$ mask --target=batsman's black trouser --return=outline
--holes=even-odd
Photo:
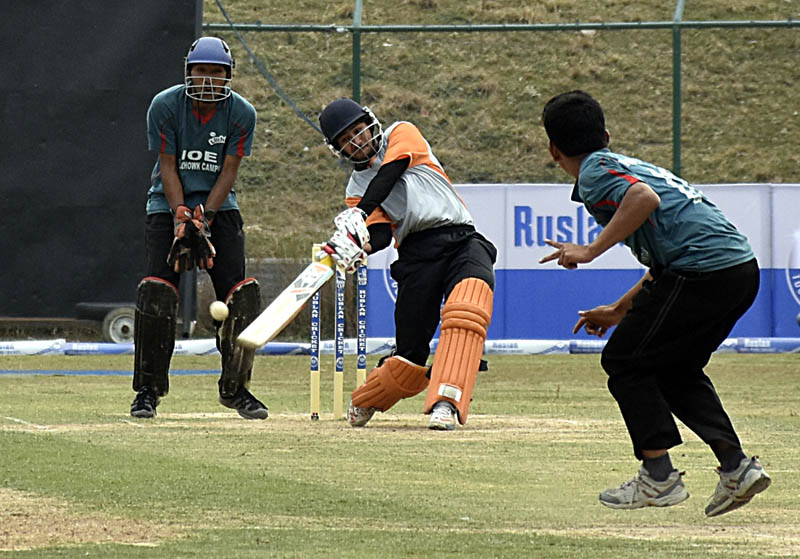
[[[602,353],[601,363],[608,376],[608,387],[618,404],[630,435],[636,457],[642,460],[642,450],[656,450],[676,446],[682,442],[673,414],[715,450],[729,447],[740,448],[739,439],[711,381],[703,371],[711,356],[728,335],[737,321],[753,303],[759,288],[759,268],[754,260],[725,269],[707,273],[651,272],[655,280],[645,282],[640,292],[634,297],[632,307],[615,329]]]
[[[245,278],[245,239],[242,219],[239,210],[218,211],[210,227],[211,241],[216,251],[213,268],[207,271],[212,282],[217,300],[224,301],[231,289]],[[145,225],[146,263],[147,276],[158,277],[170,282],[177,288],[180,276],[166,263],[174,237],[174,227],[173,218],[170,213],[147,214]]]
[[[424,366],[430,354],[430,344],[439,322],[442,302],[459,282],[467,278],[480,278],[494,290],[494,264],[497,254],[496,247],[471,226],[447,226],[410,234],[404,239],[398,250],[399,257],[391,266],[391,276],[397,283],[397,297],[395,311],[396,354],[418,365]]]

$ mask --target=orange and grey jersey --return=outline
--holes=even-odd
[[[409,159],[408,166],[382,203],[367,219],[367,224],[386,222],[391,223],[398,246],[408,234],[444,226],[473,224],[472,218],[427,142],[415,125],[402,121],[390,125],[384,133],[385,143],[367,169],[352,172],[346,189],[347,203],[351,207],[358,204],[382,165],[405,158]]]

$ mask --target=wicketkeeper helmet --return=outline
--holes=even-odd
[[[216,37],[201,37],[192,44],[184,60],[186,92],[187,97],[201,101],[221,101],[230,96],[232,75],[235,62],[230,49],[225,41]],[[221,87],[211,83],[211,77],[203,77],[202,83],[198,84],[190,77],[192,66],[200,63],[223,65],[226,69],[227,77]],[[213,78],[218,82],[221,78]]]

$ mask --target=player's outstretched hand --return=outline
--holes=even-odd
[[[342,267],[347,273],[355,273],[359,266],[366,258],[366,252],[352,240],[346,232],[338,228],[334,233],[331,238],[322,248],[324,252],[331,256],[338,266]]]
[[[591,251],[588,246],[571,243],[562,243],[554,241],[550,239],[544,239],[547,244],[557,249],[556,251],[540,259],[538,263],[545,263],[557,259],[557,263],[567,269],[576,269],[578,264],[591,262],[594,258]]]
[[[573,333],[578,333],[582,327],[590,335],[595,335],[602,338],[609,329],[619,323],[624,314],[611,305],[602,305],[590,310],[582,310],[578,312],[580,317],[573,329]]]

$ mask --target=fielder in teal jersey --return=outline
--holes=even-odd
[[[133,388],[137,394],[131,406],[131,416],[152,419],[161,398],[168,393],[169,364],[173,352],[178,301],[177,290],[180,274],[196,266],[208,272],[218,300],[226,302],[230,313],[223,322],[217,322],[217,344],[222,362],[218,401],[248,419],[265,419],[268,414],[266,406],[248,391],[253,355],[236,346],[236,337],[260,312],[260,296],[257,280],[245,277],[245,252],[243,224],[233,186],[243,157],[250,154],[256,120],[256,111],[246,99],[231,90],[234,61],[228,45],[218,37],[203,37],[193,43],[185,60],[185,82],[158,93],[152,101],[147,116],[149,150],[158,153],[148,192],[146,226],[147,275],[138,286],[134,335],[135,353]]]
[[[555,261],[569,270],[594,260],[617,243],[624,242],[649,272],[616,302],[580,312],[574,333],[583,328],[590,334],[602,337],[611,327],[615,328],[604,348],[601,363],[608,376],[608,387],[618,404],[632,441],[634,455],[643,462],[636,477],[600,494],[601,504],[620,509],[675,505],[690,497],[680,474],[672,465],[668,449],[682,443],[674,415],[708,444],[719,461],[720,480],[704,511],[710,517],[740,508],[772,482],[756,457],[748,458],[710,379],[702,372],[712,354],[755,300],[759,286],[759,268],[747,239],[702,193],[664,168],[609,151],[604,114],[598,102],[585,92],[574,91],[555,96],[544,106],[543,119],[553,160],[576,180],[571,199],[582,203],[604,230],[588,246],[546,240],[556,250],[539,262]]]
[[[686,271],[715,271],[752,260],[754,255],[748,241],[704,194],[667,170],[634,158],[612,152],[605,148],[591,153],[583,159],[572,196],[573,201],[582,202],[598,223],[605,228],[611,220],[630,186],[639,182],[645,183],[660,197],[660,203],[649,217],[650,226],[639,228],[623,240],[643,266]]]

